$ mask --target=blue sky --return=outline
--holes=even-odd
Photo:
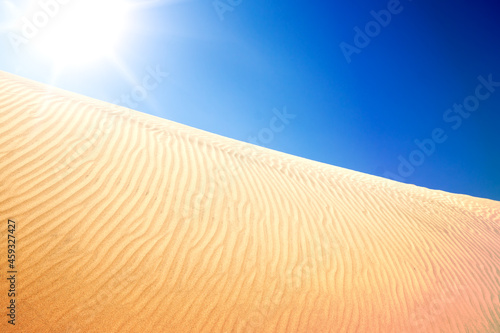
[[[0,1],[0,69],[102,100],[127,104],[121,96],[135,94],[140,97],[130,101],[134,109],[239,140],[256,142],[262,146],[338,166],[430,188],[500,200],[500,87],[494,85],[500,81],[500,56],[498,6],[484,1],[450,1],[410,0],[297,3],[288,1],[234,0],[224,1],[198,0],[194,1],[130,1],[137,5],[128,17],[130,28],[117,49],[115,60],[105,59],[79,66],[70,66],[56,72],[57,65],[27,48],[16,54],[8,37],[13,28],[5,23],[29,14],[20,10],[15,18],[6,10],[7,1]],[[142,91],[144,79],[154,70],[160,72],[157,82],[147,80],[154,88]],[[465,104],[472,111],[454,109],[454,104]],[[65,15],[62,4],[59,15]]]

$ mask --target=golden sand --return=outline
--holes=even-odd
[[[500,332],[500,202],[425,189],[300,158],[244,143],[0,72],[0,284],[1,332],[398,332]],[[6,279],[8,218],[16,222],[16,326],[8,324],[9,285]]]

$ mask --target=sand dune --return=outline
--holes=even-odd
[[[0,162],[1,280],[0,284],[1,332],[433,332],[500,332],[500,202],[419,188],[261,148],[47,86],[0,72]],[[8,218],[16,222],[16,326],[7,323],[8,290],[6,261]]]

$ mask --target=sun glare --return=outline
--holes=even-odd
[[[70,2],[59,11],[57,16],[52,17],[50,23],[37,40],[36,48],[41,54],[50,59],[58,66],[64,66],[79,65],[102,59],[113,55],[113,52],[124,37],[126,31],[128,8],[126,1],[114,0],[76,0]]]

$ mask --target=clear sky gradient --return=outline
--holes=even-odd
[[[16,53],[9,38],[13,21],[18,22],[26,12],[13,10],[7,1],[0,1],[0,69],[9,72],[109,102],[116,102],[134,109],[239,140],[250,141],[269,148],[342,167],[435,189],[500,200],[500,34],[499,5],[489,1],[372,0],[307,2],[247,0],[197,1],[130,1],[137,5],[128,18],[130,29],[116,50],[116,57],[63,69],[24,46]],[[62,4],[59,15],[65,15]]]

